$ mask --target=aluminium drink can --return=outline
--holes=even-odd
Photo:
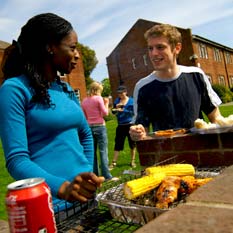
[[[8,191],[7,192],[5,201],[8,215],[9,228],[11,233],[53,233],[57,232],[56,225],[52,203],[52,198],[50,190],[48,186],[43,178],[28,178],[30,179],[19,180],[8,185],[7,187]]]

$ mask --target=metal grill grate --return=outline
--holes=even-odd
[[[78,232],[83,233],[106,232],[123,232],[128,233],[133,232],[148,222],[167,210],[164,210],[149,206],[145,206],[139,203],[134,203],[125,198],[122,191],[122,186],[126,181],[141,177],[143,173],[137,172],[135,174],[126,172],[126,175],[122,175],[121,181],[115,182],[106,182],[104,186],[100,191],[95,200],[91,200],[86,204],[75,203],[72,205],[65,205],[64,210],[57,209],[56,219],[58,231],[58,233],[73,233]],[[204,167],[202,168],[196,168],[196,175],[202,178],[207,177],[213,177],[219,175],[224,168],[225,167],[220,167],[208,168]]]
[[[90,200],[87,204],[82,204],[78,202],[71,204],[63,201],[53,208],[58,212],[55,215],[56,220],[57,224],[58,233],[74,233],[78,232],[81,233],[108,232],[117,232],[130,233],[136,231],[141,225],[133,223],[128,223],[120,222],[112,217],[108,207],[101,204],[94,200]],[[123,175],[120,181],[116,182],[106,182],[104,186],[100,191],[103,192],[115,186],[119,185],[119,183],[123,183],[136,177],[135,175]]]
[[[58,231],[58,233],[65,233],[83,232],[87,233],[102,232],[123,232],[127,233],[129,232],[133,232],[138,229],[141,225],[123,223],[116,221],[118,220],[113,219],[107,207],[101,207],[91,209],[79,215],[75,215],[69,218],[63,222],[57,225]]]
[[[164,209],[156,208],[154,199],[156,191],[156,188],[150,192],[139,197],[133,200],[128,200],[125,196],[123,190],[123,183],[122,183],[103,192],[98,195],[97,198],[101,203],[107,205],[113,217],[119,221],[129,223],[133,223],[143,225],[147,223],[161,214],[169,210],[174,208],[178,205],[182,203],[186,202],[186,198],[188,194],[184,195],[180,195],[178,199],[172,203],[168,209]],[[224,167],[216,167],[208,168],[204,168],[196,168],[195,177],[198,178],[203,178],[214,177],[220,174]]]

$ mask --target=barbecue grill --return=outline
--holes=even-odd
[[[74,203],[72,207],[68,207],[56,214],[56,219],[58,231],[62,233],[64,232],[68,233],[79,232],[133,232],[156,217],[170,209],[174,208],[181,203],[185,202],[185,196],[183,199],[176,202],[168,209],[162,209],[156,208],[148,201],[153,193],[149,193],[135,200],[129,200],[125,198],[123,191],[123,185],[126,181],[141,177],[141,173],[136,172],[135,175],[132,171],[127,175],[123,175],[121,179],[117,182],[108,182],[96,196],[95,200],[91,200],[86,204]],[[219,175],[225,167],[217,167],[205,168],[196,168],[196,177],[199,178],[213,177]]]
[[[120,222],[112,216],[110,210],[107,206],[103,205],[99,202],[97,196],[95,199],[87,201],[89,203],[82,204],[78,202],[71,204],[67,204],[63,200],[63,209],[60,211],[58,206],[61,206],[61,203],[53,207],[58,211],[55,215],[57,226],[58,233],[73,233],[78,232],[83,233],[106,232],[125,232],[125,233],[129,232],[133,232],[142,226],[132,222],[125,223],[127,222]],[[137,177],[137,175],[123,175],[120,181],[116,182],[106,182],[104,186],[100,191],[104,193],[115,186]]]

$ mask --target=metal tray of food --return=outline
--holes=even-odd
[[[113,218],[121,222],[139,224],[144,225],[155,218],[161,214],[170,210],[174,208],[178,205],[185,202],[185,197],[182,199],[173,203],[168,209],[164,209],[156,208],[155,204],[152,200],[156,192],[156,189],[134,200],[128,200],[125,196],[123,190],[124,182],[118,185],[98,194],[96,198],[101,204],[107,205]],[[197,178],[203,178],[214,177],[219,175],[219,170],[209,170],[203,168],[203,170],[196,171],[195,176]]]
[[[218,126],[211,128],[203,129],[199,129],[194,127],[190,129],[190,132],[196,134],[217,134],[224,133],[233,132],[233,125],[229,126]]]
[[[106,191],[98,194],[97,199],[99,201],[103,204],[106,204],[109,208],[111,214],[113,218],[114,218],[121,222],[131,223],[143,225],[145,224],[167,210],[155,208],[150,206],[135,204],[135,202],[129,200],[124,196],[123,189],[124,184],[120,184]]]

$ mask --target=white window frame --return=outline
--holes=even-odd
[[[75,94],[79,102],[80,102],[81,98],[81,96],[80,89],[74,89]]]
[[[136,59],[134,58],[132,58],[131,63],[132,61],[132,66],[135,71],[136,68],[136,62],[135,64]]]
[[[225,52],[226,63],[229,64],[233,63],[232,62],[232,58],[230,53],[229,52]]]
[[[215,48],[214,49],[214,60],[218,62],[221,62],[222,58],[221,60],[221,53],[219,49]]]
[[[147,55],[145,53],[143,56],[143,61],[145,66],[147,66],[148,65],[147,60]]]
[[[198,50],[199,48],[199,57],[201,58],[208,59],[208,54],[206,45],[202,43],[199,43]]]
[[[229,79],[230,87],[233,87],[233,76],[230,76]]]
[[[212,78],[210,74],[206,74],[206,76],[211,84],[212,84]]]
[[[225,79],[224,75],[218,75],[218,79],[219,85],[225,86]]]

